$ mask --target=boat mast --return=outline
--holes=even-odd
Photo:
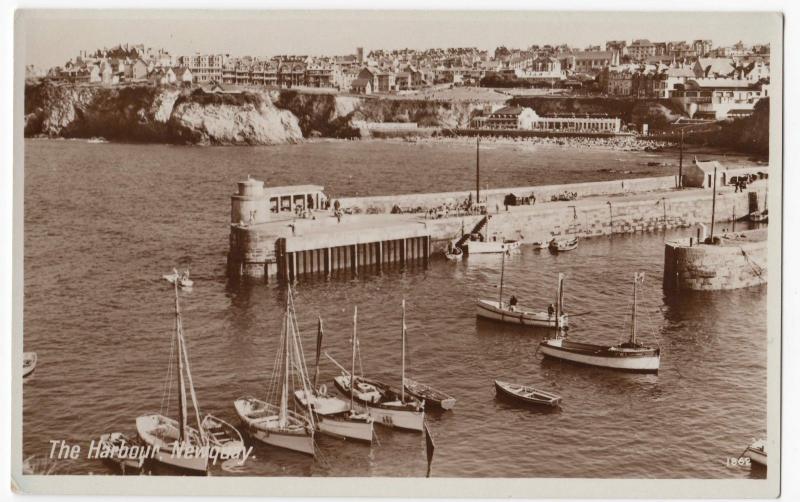
[[[712,200],[712,204],[711,227],[710,238],[709,242],[713,244],[714,229],[715,221],[715,215],[716,193],[716,186],[717,170],[715,166],[714,171]]]
[[[558,315],[557,315],[556,320],[557,326],[560,320],[560,316],[563,310],[563,286],[564,274],[560,272],[558,277],[557,300],[557,311]]]
[[[321,317],[318,317],[318,329],[316,349],[315,370],[314,378],[313,383],[313,393],[316,393],[318,388],[319,365],[320,361],[321,349],[323,334],[323,328],[322,321]]]
[[[636,342],[636,319],[637,297],[637,285],[639,277],[638,273],[634,275],[633,301],[632,316],[632,325],[631,342],[635,344]]]
[[[179,304],[178,287],[178,282],[176,279],[174,288],[175,292],[175,316],[176,335],[178,343],[177,358],[179,378],[179,416],[180,420],[179,443],[183,443],[187,438],[187,419],[186,396],[183,367],[183,342],[181,334],[182,329]]]
[[[476,204],[480,204],[480,161],[479,154],[480,140],[480,136],[477,137],[476,152]]]
[[[284,335],[284,378],[281,395],[279,414],[279,427],[285,427],[287,423],[287,418],[288,404],[287,400],[289,385],[289,330],[288,322],[289,324],[289,304],[291,293],[290,285],[287,294],[287,301],[286,310],[284,316],[283,337]]]
[[[505,252],[502,253],[501,267],[501,271],[499,291],[499,297],[498,304],[499,308],[502,308],[503,287],[504,279],[504,268],[505,256]]]
[[[351,371],[350,376],[350,409],[353,410],[354,402],[353,402],[355,390],[355,362],[356,358],[357,336],[357,305],[354,309],[353,326],[352,351]]]
[[[560,326],[559,322],[560,314],[560,295],[562,275],[563,274],[559,273],[559,278],[557,295],[555,309],[555,318],[554,327],[556,338],[558,338],[560,334]]]
[[[182,325],[182,319],[180,325],[179,335],[181,342],[179,346],[183,355],[186,375],[191,398],[199,431],[201,437],[205,442],[206,436],[206,431],[202,426],[202,422],[200,418],[200,413],[192,377],[188,352],[183,334]]]
[[[401,403],[405,402],[404,394],[405,376],[405,346],[406,334],[405,311],[405,298],[402,301],[402,324],[401,347],[401,384],[400,388],[401,392]]]

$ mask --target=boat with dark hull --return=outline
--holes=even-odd
[[[570,361],[576,363],[635,372],[642,372],[657,373],[660,365],[660,348],[647,346],[637,342],[636,335],[636,285],[643,280],[643,274],[637,273],[634,277],[634,285],[631,333],[629,340],[623,343],[611,346],[606,346],[568,341],[561,336],[543,340],[540,344],[539,349],[546,357]]]
[[[552,239],[548,245],[549,250],[555,253],[568,251],[576,249],[578,245],[578,237],[574,237],[569,239]]]
[[[426,409],[437,408],[444,410],[450,410],[455,406],[456,402],[455,398],[444,392],[436,389],[428,385],[409,378],[404,379],[404,385],[406,392],[418,399],[424,401]]]
[[[551,407],[554,408],[559,406],[561,401],[561,396],[535,388],[531,386],[524,385],[495,380],[495,386],[498,397],[503,397],[527,405]]]

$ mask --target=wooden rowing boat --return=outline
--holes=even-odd
[[[38,356],[36,352],[24,352],[23,355],[23,378],[27,377],[33,373],[36,367],[38,360]]]
[[[456,399],[442,391],[435,389],[430,386],[406,377],[404,381],[405,390],[410,394],[420,400],[424,400],[426,408],[430,409],[431,406],[447,410],[452,409],[456,403]]]
[[[573,250],[577,248],[578,244],[578,237],[574,237],[570,239],[552,239],[547,247],[553,252],[563,252]]]
[[[524,385],[495,380],[495,386],[498,396],[502,396],[527,404],[531,405],[555,407],[559,406],[561,399],[559,395],[537,389],[531,386]]]

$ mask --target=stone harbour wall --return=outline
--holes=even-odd
[[[668,290],[728,290],[767,284],[767,256],[768,242],[764,234],[763,240],[745,241],[740,244],[727,241],[725,245],[690,244],[683,242],[673,242],[665,244],[664,275],[664,288]]]

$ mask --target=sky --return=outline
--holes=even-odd
[[[492,51],[498,46],[524,48],[534,44],[566,44],[581,48],[591,45],[602,45],[607,40],[646,38],[652,41],[711,39],[714,45],[730,45],[740,40],[748,44],[780,41],[781,19],[777,14],[748,12],[704,13],[625,12],[491,11],[232,11],[174,10],[106,11],[71,10],[67,11],[22,11],[17,20],[18,41],[23,44],[26,63],[42,68],[61,65],[83,49],[92,50],[124,43],[142,43],[148,47],[168,49],[173,55],[191,54],[195,52],[261,56],[284,54],[323,55],[352,54],[359,45],[367,51],[376,48],[476,47]]]

